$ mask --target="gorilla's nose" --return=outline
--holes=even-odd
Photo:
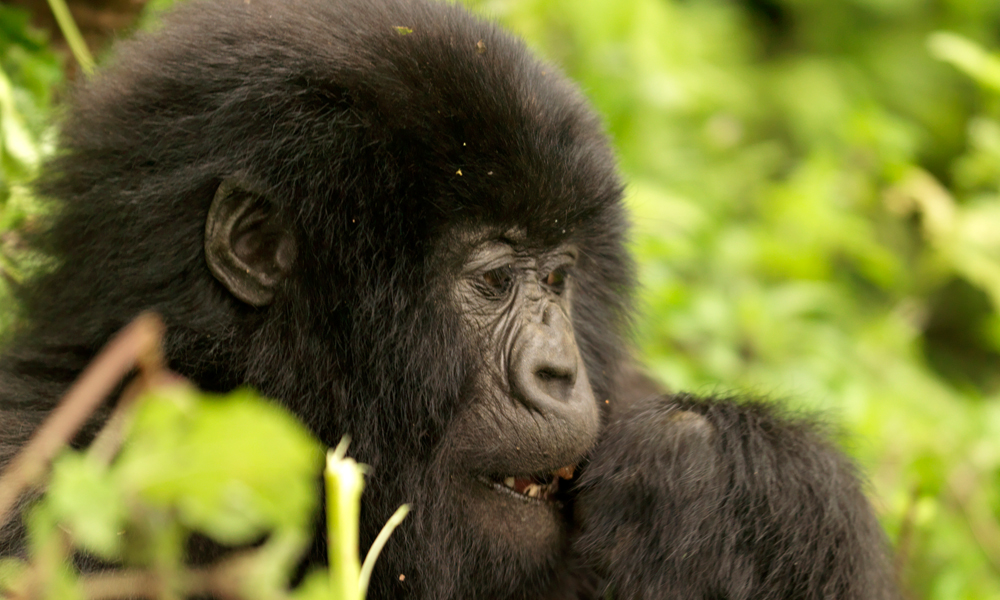
[[[568,401],[572,393],[576,377],[576,364],[554,364],[559,361],[541,361],[535,371],[535,383],[543,394],[548,397],[563,401]]]
[[[585,373],[582,369],[580,356],[569,320],[559,307],[552,305],[547,308],[540,322],[528,323],[524,325],[513,353],[511,365],[511,382],[515,396],[522,400],[528,407],[547,415],[569,417],[571,413],[582,409],[589,410],[593,404],[593,396]]]

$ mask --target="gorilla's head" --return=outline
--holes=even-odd
[[[109,67],[78,91],[60,137],[60,151],[41,182],[43,193],[63,202],[48,240],[60,266],[26,300],[36,340],[54,340],[84,356],[138,311],[157,310],[169,324],[168,353],[173,367],[207,389],[224,390],[248,383],[292,409],[330,446],[350,433],[356,458],[372,466],[361,531],[369,542],[395,506],[408,501],[416,510],[384,553],[374,595],[414,592],[436,598],[541,593],[564,552],[572,505],[564,485],[596,439],[621,359],[633,270],[623,247],[626,223],[614,161],[598,120],[578,92],[554,67],[534,59],[519,40],[453,5],[421,0],[220,0],[184,5],[161,29],[120,46]]]

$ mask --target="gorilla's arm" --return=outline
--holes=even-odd
[[[685,394],[654,397],[615,414],[580,481],[576,510],[580,531],[573,544],[585,564],[596,569],[615,599],[674,598],[882,600],[895,597],[883,533],[863,492],[863,484],[854,466],[812,421],[781,416],[774,407],[756,401],[696,398]]]

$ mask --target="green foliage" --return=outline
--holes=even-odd
[[[63,450],[53,463],[45,494],[31,507],[27,519],[29,559],[0,560],[0,595],[21,598],[67,600],[111,593],[113,597],[155,596],[167,598],[207,595],[266,600],[364,600],[372,565],[390,533],[404,518],[408,507],[401,507],[372,546],[362,568],[358,559],[358,523],[364,467],[345,457],[346,443],[330,456],[327,465],[329,572],[316,571],[294,592],[287,589],[293,571],[311,539],[321,457],[318,442],[288,413],[250,391],[240,390],[223,397],[201,394],[183,382],[154,387],[120,410],[121,422],[113,417],[88,451]],[[184,552],[192,533],[199,533],[227,546],[243,546],[264,540],[200,572],[184,564]],[[76,573],[67,560],[77,552],[119,565],[124,570],[96,575]],[[123,421],[122,448],[108,460],[105,444]]]
[[[174,511],[180,525],[207,533],[213,538],[228,545],[248,544],[267,530],[290,530],[307,535],[317,494],[312,479],[318,472],[321,456],[315,440],[298,422],[274,404],[260,399],[248,390],[234,392],[224,400],[200,403],[194,391],[185,387],[169,387],[154,392],[137,413],[129,431],[131,443],[125,446],[109,474],[121,489],[126,489],[151,507]]]
[[[274,403],[244,389],[221,396],[202,393],[163,367],[163,324],[157,316],[144,313],[112,339],[0,475],[0,527],[19,517],[25,523],[27,558],[0,559],[0,596],[16,600],[70,600],[78,598],[155,598],[220,597],[253,600],[364,600],[374,562],[389,536],[405,517],[409,507],[400,507],[374,541],[362,566],[358,559],[358,522],[365,467],[346,457],[347,441],[328,455],[325,478],[329,510],[326,515],[329,573],[315,572],[296,591],[287,588],[309,545],[314,523],[320,446],[303,425]],[[115,399],[115,406],[85,451],[66,447],[124,375],[137,373]],[[195,533],[230,549],[209,565],[190,565],[185,554]],[[114,567],[101,572],[76,572],[74,557],[93,557]],[[17,501],[33,488],[43,493],[20,508]]]
[[[151,389],[126,413],[123,448],[110,463],[94,451],[64,450],[54,463],[45,496],[32,507],[28,518],[30,567],[9,561],[0,568],[0,591],[15,589],[26,581],[45,581],[47,588],[27,597],[62,599],[79,597],[86,584],[64,562],[75,550],[137,569],[149,569],[163,579],[156,585],[185,586],[183,556],[188,537],[196,531],[226,545],[247,544],[267,537],[265,542],[250,555],[252,568],[243,568],[226,586],[247,598],[284,598],[290,572],[310,541],[321,459],[320,447],[302,425],[276,405],[244,389],[223,397],[210,397],[182,384]],[[22,577],[28,569],[45,575],[39,578]],[[357,554],[357,537],[350,551]]]
[[[1000,5],[993,0],[778,0],[754,3],[731,0],[467,0],[476,10],[496,16],[579,81],[606,120],[628,182],[643,289],[635,342],[656,376],[675,389],[734,387],[770,392],[807,407],[821,407],[851,432],[844,440],[872,477],[873,492],[901,564],[900,576],[912,599],[1000,598],[1000,272]],[[0,5],[0,179],[0,268],[9,277],[20,277],[22,269],[11,269],[17,235],[40,210],[22,186],[36,167],[57,73],[54,59],[17,10]],[[111,499],[99,497],[101,471],[88,470],[80,456],[60,459],[64,483],[92,500],[89,508],[60,507],[62,517],[95,553],[119,553],[118,542],[80,522],[73,510],[93,510],[93,522],[109,526],[125,517]],[[211,495],[194,503],[185,520],[220,528],[220,536],[248,535],[274,514],[274,500],[252,486],[234,497]],[[323,573],[309,577],[298,595],[328,598],[330,579]],[[36,527],[44,529],[52,518],[39,513]],[[0,562],[2,575],[22,566]],[[234,513],[215,524],[223,508]],[[10,314],[0,308],[0,328]],[[173,0],[155,0],[157,11]]]
[[[40,30],[30,27],[28,14],[23,10],[8,4],[0,5],[0,66],[11,89],[8,93],[12,96],[13,104],[9,106],[5,98],[3,130],[8,131],[7,117],[11,116],[23,127],[27,128],[31,139],[37,140],[41,132],[46,128],[51,117],[51,102],[55,86],[63,80],[63,74],[58,59],[48,47],[48,36]],[[37,148],[20,147],[14,150],[37,155]],[[4,152],[8,152],[7,146],[8,140],[4,137]]]
[[[820,407],[852,432],[844,441],[871,474],[876,500],[900,557],[901,578],[912,598],[1000,598],[1000,334],[1000,58],[987,48],[999,48],[1000,5],[991,0],[933,3],[912,0],[778,0],[761,4],[726,1],[484,0],[473,3],[518,31],[578,80],[606,119],[627,178],[636,230],[644,315],[636,328],[636,342],[654,373],[675,390],[732,387],[775,393],[805,407]]]
[[[25,187],[36,174],[41,157],[45,152],[43,140],[50,119],[53,90],[62,79],[62,71],[56,56],[47,48],[47,37],[41,32],[28,26],[28,14],[21,9],[0,3],[0,307],[10,305],[8,284],[22,279],[27,257],[22,247],[21,229],[30,226],[32,218],[41,212],[41,206]],[[11,310],[0,310],[0,332],[7,327],[12,317]]]

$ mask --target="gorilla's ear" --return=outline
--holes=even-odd
[[[278,284],[291,273],[297,254],[297,240],[290,227],[280,221],[267,198],[245,179],[236,177],[224,180],[217,189],[207,216],[204,241],[207,264],[212,273],[232,294],[245,303],[258,307],[271,304]]]

